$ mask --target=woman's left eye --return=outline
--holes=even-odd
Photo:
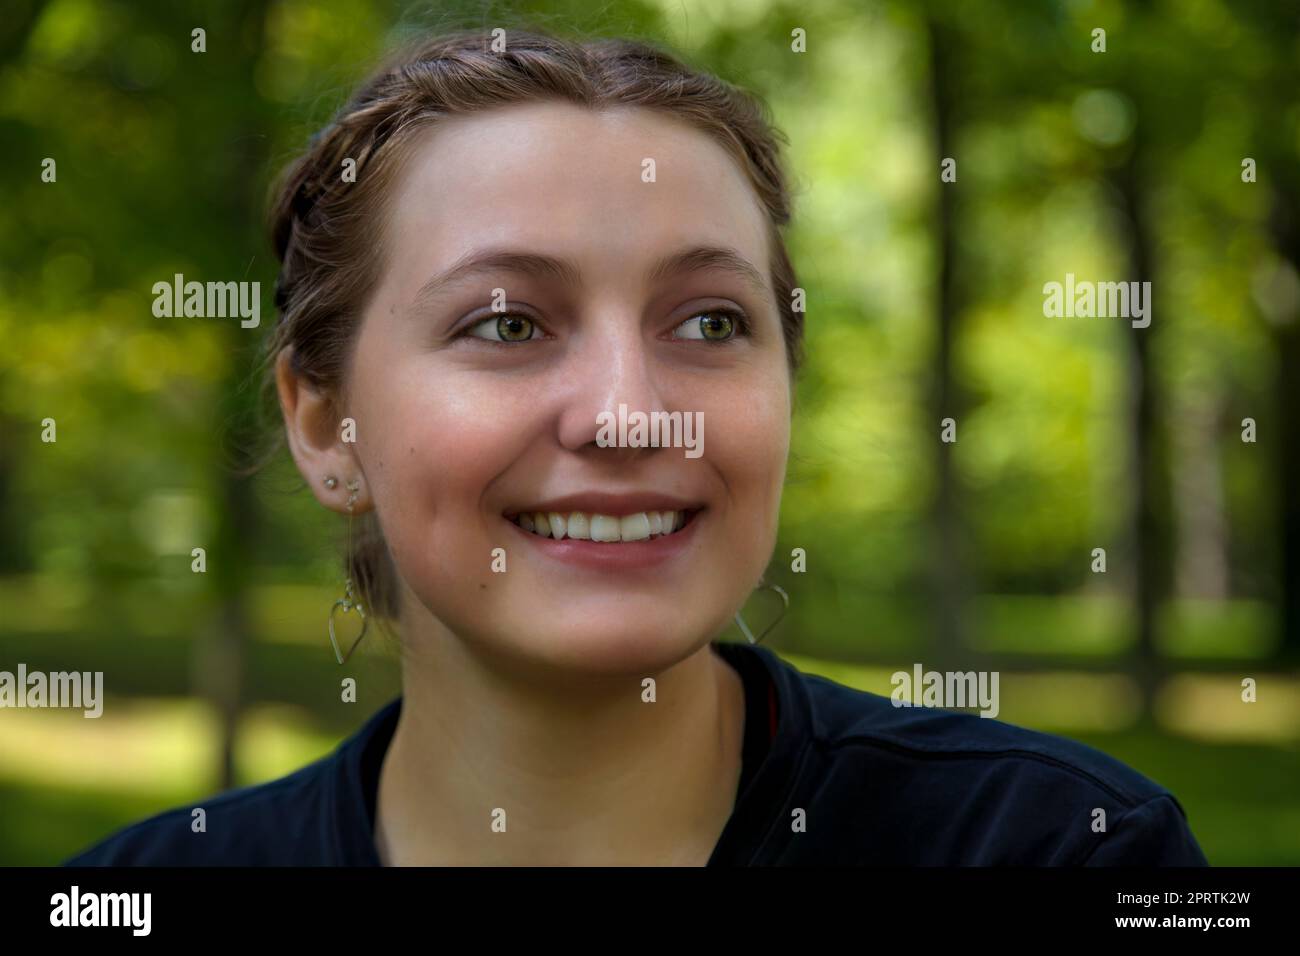
[[[685,329],[693,333],[679,336],[686,339],[696,339],[714,342],[726,342],[736,337],[750,334],[747,323],[742,313],[728,309],[710,309],[697,312],[675,329],[680,330]]]

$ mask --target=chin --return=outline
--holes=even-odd
[[[709,633],[704,622],[693,622],[668,612],[634,618],[636,624],[630,627],[627,615],[605,621],[590,618],[560,623],[539,630],[530,628],[525,639],[512,642],[511,653],[527,659],[523,666],[555,670],[580,676],[639,679],[666,670],[688,657],[709,642]]]

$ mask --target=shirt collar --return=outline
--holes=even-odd
[[[744,674],[743,668],[757,668],[769,678],[775,688],[778,712],[776,733],[761,764],[754,771],[743,793],[738,794],[735,806],[708,862],[708,866],[746,866],[772,858],[791,837],[789,803],[807,754],[811,716],[808,695],[798,672],[765,646],[735,643],[718,643],[713,646],[727,662]],[[753,714],[747,693],[746,722],[760,720],[766,733],[768,716],[766,705]]]
[[[809,698],[797,671],[766,647],[735,643],[713,643],[714,650],[746,679],[746,727],[756,720],[766,735],[769,721],[765,690],[759,697],[762,705],[756,708],[750,688],[754,685],[753,674],[766,675],[775,688],[778,716],[776,732],[759,767],[745,773],[748,780],[706,865],[710,866],[748,865],[776,853],[792,834],[787,806],[806,755],[811,719]],[[402,698],[398,697],[379,710],[357,731],[335,750],[336,770],[327,816],[333,823],[333,857],[338,866],[381,866],[374,836],[380,769],[400,716]]]

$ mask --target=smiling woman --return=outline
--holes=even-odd
[[[889,700],[803,674],[764,647],[714,643],[762,577],[775,544],[803,329],[794,273],[781,234],[791,215],[775,132],[752,97],[643,44],[612,40],[581,43],[513,32],[500,50],[486,33],[437,37],[400,56],[368,82],[286,174],[274,212],[280,318],[267,352],[292,457],[321,505],[362,522],[347,563],[365,609],[397,626],[402,646],[403,693],[329,757],[286,778],[207,801],[207,831],[193,834],[185,807],[120,833],[74,863],[539,864],[998,863],[1204,862],[1174,799],[1126,766],[1077,744],[970,715],[893,707]],[[602,419],[625,406],[641,416],[708,416],[709,450],[692,458],[656,445],[602,442]]]

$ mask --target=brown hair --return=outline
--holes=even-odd
[[[292,347],[292,367],[341,410],[347,362],[365,304],[377,281],[382,252],[383,203],[414,136],[442,116],[471,113],[499,106],[556,99],[588,107],[640,106],[670,114],[709,134],[734,157],[751,182],[770,220],[771,274],[792,380],[802,362],[803,321],[792,300],[796,281],[781,230],[790,220],[790,201],[779,154],[784,138],[769,122],[764,105],[753,96],[709,74],[690,69],[670,55],[645,43],[615,39],[571,41],[539,33],[511,30],[503,53],[491,51],[492,36],[486,30],[441,34],[404,51],[373,75],[282,175],[274,190],[270,225],[274,247],[281,265],[274,296],[279,316],[264,353],[264,390],[274,393],[274,361],[284,347]],[[370,615],[395,622],[400,611],[397,578],[374,511],[358,517],[348,566]],[[355,181],[343,181],[344,160],[355,160]]]

